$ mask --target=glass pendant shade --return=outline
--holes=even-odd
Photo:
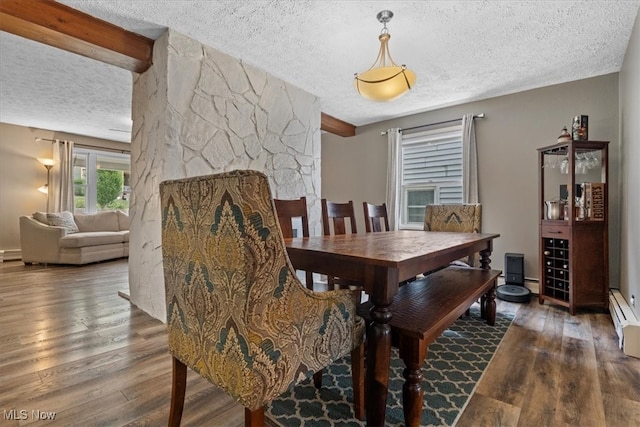
[[[359,94],[368,99],[375,101],[391,101],[396,99],[404,94],[415,84],[416,78],[415,73],[404,66],[399,66],[395,65],[391,66],[374,68],[358,75],[354,81],[355,87]]]
[[[354,85],[359,94],[368,99],[375,101],[390,101],[398,98],[404,94],[415,85],[416,75],[404,65],[398,66],[392,59],[389,52],[388,44],[390,37],[386,24],[393,15],[390,11],[383,11],[378,14],[378,20],[385,25],[379,37],[380,43],[380,47],[378,55],[372,67],[368,70],[359,74],[355,74]]]

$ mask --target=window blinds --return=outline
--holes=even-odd
[[[437,188],[439,203],[461,203],[462,199],[462,130],[460,125],[404,135],[402,139],[402,186],[406,189],[418,187],[433,186]]]

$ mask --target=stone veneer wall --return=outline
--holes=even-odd
[[[321,235],[320,204],[320,104],[316,97],[239,60],[169,29],[154,45],[153,65],[148,71],[135,77],[133,93],[133,123],[131,179],[132,191],[129,273],[131,302],[154,317],[164,321],[166,317],[161,249],[161,224],[158,188],[160,181],[240,169],[253,169],[262,171],[269,177],[274,197],[285,199],[307,196],[312,234]]]

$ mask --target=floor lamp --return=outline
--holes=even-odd
[[[38,190],[43,193],[47,194],[47,199],[46,212],[49,212],[49,201],[50,197],[49,193],[50,179],[50,170],[55,164],[54,160],[50,159],[43,159],[39,158],[38,160],[47,170],[47,183],[39,188]]]

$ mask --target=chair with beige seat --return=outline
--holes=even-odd
[[[227,173],[162,182],[160,186],[162,229],[162,250],[166,298],[169,350],[173,358],[173,379],[169,425],[179,425],[182,416],[188,367],[219,387],[245,407],[245,425],[264,425],[264,406],[289,388],[351,352],[353,372],[361,375],[354,379],[354,409],[358,418],[363,418],[363,370],[362,366],[364,323],[357,315],[351,292],[341,290],[315,293],[306,288],[298,279],[287,255],[266,175],[255,171],[234,171]]]

